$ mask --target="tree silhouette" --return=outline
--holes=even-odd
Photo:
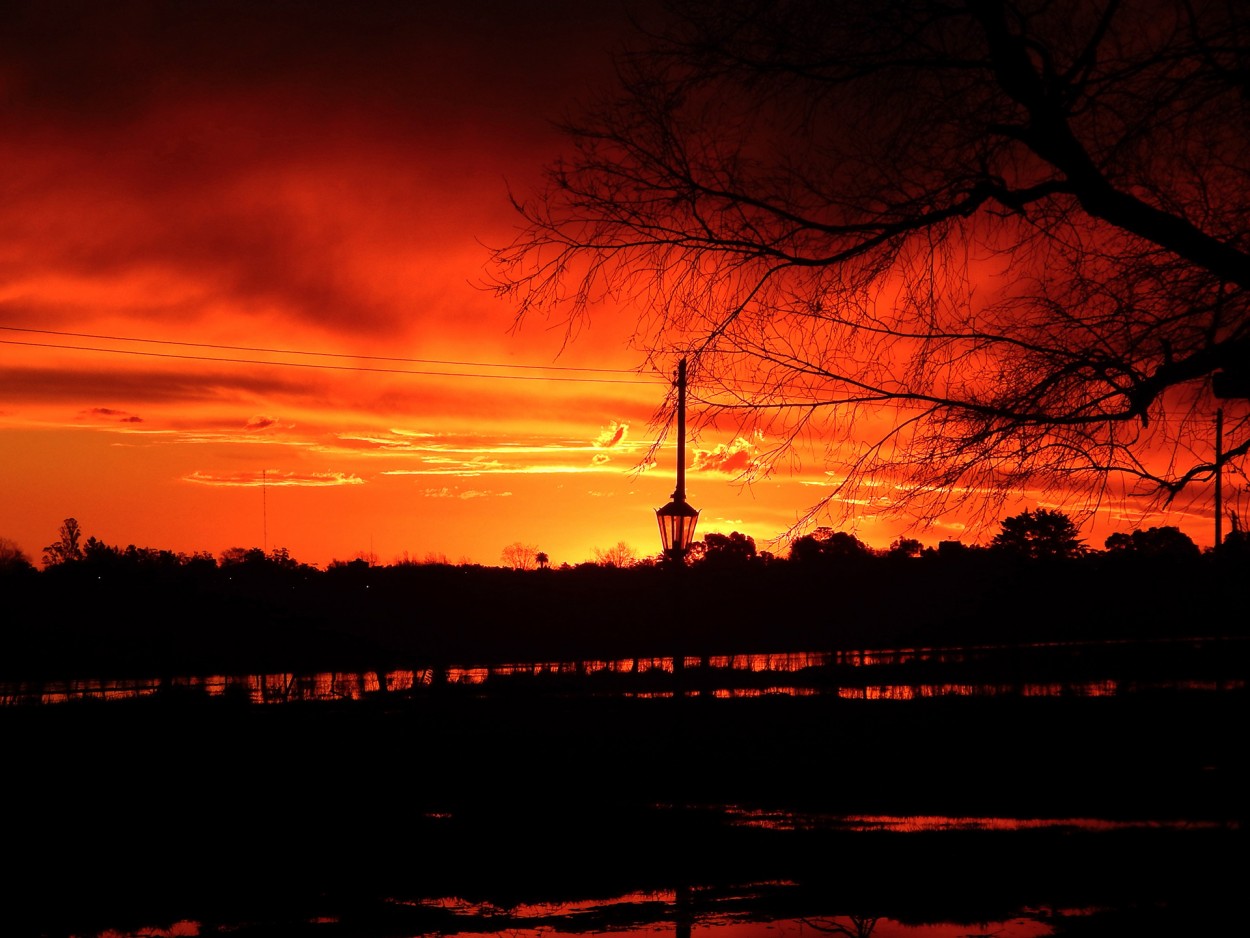
[[[703,537],[703,551],[699,562],[711,566],[741,565],[754,560],[758,554],[753,537],[735,531],[728,535],[709,533]]]
[[[71,517],[64,520],[58,531],[58,539],[43,549],[43,563],[47,566],[58,566],[68,563],[82,560],[84,556],[83,551],[80,545],[81,531],[78,521]]]
[[[824,439],[838,483],[810,514],[857,510],[852,497],[887,477],[890,508],[928,518],[963,501],[993,519],[1009,494],[1028,484],[1077,506],[1114,494],[1168,501],[1213,476],[1211,380],[1250,374],[1250,78],[1250,6],[1233,3],[1022,2],[1018,0],[800,0],[784,3],[732,1],[674,3],[674,16],[620,61],[621,88],[563,125],[571,146],[533,198],[513,197],[524,222],[516,240],[493,251],[495,292],[518,304],[518,316],[553,315],[576,329],[580,316],[602,300],[640,304],[636,343],[661,371],[677,353],[689,359],[689,394],[708,423],[729,412],[777,441],[751,471],[770,472],[800,434]],[[1239,403],[1226,428],[1225,459],[1243,457],[1250,447],[1250,412]]]
[[[855,536],[846,532],[836,531],[823,527],[817,529],[814,533],[796,538],[791,545],[789,555],[791,560],[801,563],[810,563],[834,560],[859,560],[868,558],[873,556],[872,550]]]
[[[1048,558],[1070,558],[1082,555],[1086,550],[1078,535],[1078,530],[1072,519],[1061,511],[1040,508],[1034,511],[1026,510],[1001,522],[1001,530],[991,541],[992,548],[1033,560]]]
[[[1129,534],[1117,533],[1110,535],[1105,542],[1106,550],[1115,553],[1125,552],[1152,557],[1164,557],[1174,559],[1191,559],[1200,556],[1200,550],[1191,538],[1174,526],[1163,526],[1134,531]]]
[[[8,538],[0,537],[0,575],[23,574],[34,571],[34,566],[19,545],[14,541]]]
[[[924,550],[924,546],[919,540],[912,538],[897,538],[890,546],[886,555],[895,558],[917,558],[921,556]]]
[[[506,546],[501,553],[501,559],[504,565],[515,570],[531,570],[536,568],[538,551],[536,546],[527,544],[517,541]]]
[[[619,541],[615,546],[606,549],[594,548],[595,563],[601,566],[606,566],[623,568],[633,566],[637,561],[637,553],[626,541]]]

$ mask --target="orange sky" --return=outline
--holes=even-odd
[[[672,376],[630,373],[641,361],[626,345],[636,314],[604,308],[566,348],[561,327],[532,320],[514,333],[512,308],[482,289],[489,246],[508,242],[515,220],[507,193],[528,191],[563,144],[549,124],[611,75],[609,54],[626,21],[615,2],[308,3],[279,2],[97,4],[20,2],[8,5],[0,64],[4,127],[0,140],[0,530],[36,561],[67,515],[105,543],[218,553],[232,546],[286,547],[297,560],[318,565],[370,552],[385,563],[403,556],[496,564],[509,542],[533,543],[556,563],[579,563],[623,540],[645,556],[659,550],[653,511],[672,495],[675,458],[671,439],[648,472],[636,472],[657,430],[648,424]],[[698,533],[743,531],[766,550],[822,495],[825,478],[820,457],[748,488],[734,480],[757,444],[708,430],[688,444],[687,500],[703,511]],[[853,531],[871,546],[886,547],[905,525],[864,513]],[[997,530],[973,531],[945,517],[919,539],[985,542]],[[1179,525],[1201,545],[1212,541],[1210,516],[1178,514],[1146,521]],[[1105,514],[1087,534],[1092,546],[1144,519]]]

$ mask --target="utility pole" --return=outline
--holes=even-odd
[[[1222,462],[1223,458],[1222,447],[1222,406],[1216,410],[1215,484],[1214,501],[1215,513],[1214,523],[1215,545],[1215,551],[1219,552],[1222,541]]]
[[[682,358],[679,363],[676,382],[678,394],[677,423],[677,445],[676,488],[673,494],[674,501],[685,501],[685,431],[686,419],[685,414],[686,392],[686,359]]]

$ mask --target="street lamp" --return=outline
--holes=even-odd
[[[665,557],[679,564],[683,562],[685,555],[693,540],[699,512],[685,501],[685,454],[684,449],[685,417],[686,361],[684,357],[679,363],[676,384],[678,392],[677,461],[676,488],[669,504],[655,510]]]
[[[1212,374],[1212,392],[1218,400],[1250,400],[1250,355],[1243,352],[1242,358]],[[1216,412],[1216,430],[1214,512],[1214,547],[1217,552],[1221,550],[1222,536],[1222,482],[1224,458],[1222,437],[1223,429],[1223,410],[1221,406]]]

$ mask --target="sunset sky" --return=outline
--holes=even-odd
[[[527,194],[564,144],[550,124],[612,77],[611,53],[628,29],[625,4],[610,2],[308,3],[268,2],[16,2],[7,4],[0,67],[4,129],[0,136],[0,532],[36,560],[68,515],[105,543],[218,553],[230,547],[285,547],[300,561],[320,565],[369,553],[385,564],[402,557],[497,564],[504,546],[519,540],[546,552],[554,564],[582,562],[623,540],[645,557],[659,551],[654,512],[674,490],[673,437],[642,472],[671,374],[638,370],[642,358],[627,345],[638,311],[603,308],[568,343],[562,325],[530,319],[514,330],[514,309],[483,288],[490,248],[509,241],[517,220],[508,193]],[[698,533],[742,531],[769,550],[826,490],[819,456],[747,487],[736,478],[762,441],[703,430],[688,446],[687,497],[702,513]],[[1203,547],[1213,540],[1210,513],[1139,518],[1111,512],[1083,532],[1096,548],[1112,530],[1175,523]],[[872,547],[887,547],[907,522],[864,513],[852,531]],[[913,537],[985,543],[998,528],[971,530],[954,516]]]

